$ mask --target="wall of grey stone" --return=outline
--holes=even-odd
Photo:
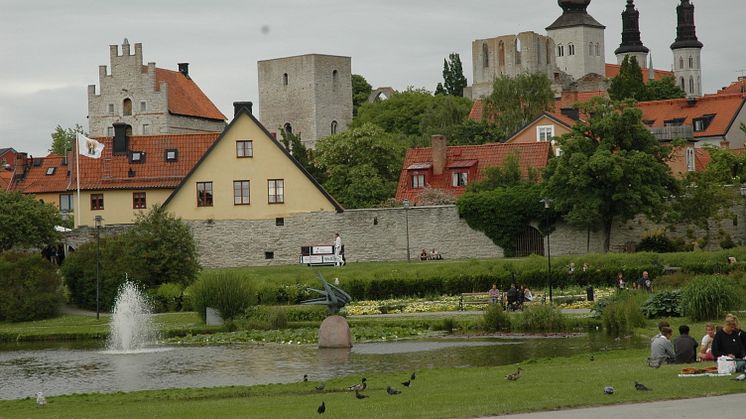
[[[348,262],[395,260],[407,260],[407,223],[409,232],[410,258],[417,259],[422,249],[436,249],[447,259],[502,257],[503,251],[482,233],[470,229],[464,220],[460,219],[456,206],[438,206],[434,207],[413,207],[408,210],[400,208],[348,210],[342,213],[318,212],[300,214],[284,219],[284,226],[276,226],[276,220],[189,221],[196,241],[202,264],[206,267],[219,267],[297,263],[302,245],[333,244],[335,232],[339,232],[343,240]],[[265,259],[265,252],[273,252],[274,259]]]

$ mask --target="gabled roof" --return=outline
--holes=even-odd
[[[287,150],[253,115],[252,113],[245,108],[240,108],[232,120],[218,137],[191,168],[187,174],[181,179],[176,189],[163,203],[164,207],[171,201],[176,194],[186,183],[189,178],[205,160],[210,153],[226,135],[234,125],[239,118],[244,115],[250,118],[261,130],[264,134],[274,145],[280,149],[283,153],[309,180],[329,201],[335,208],[339,212],[344,212],[343,208],[320,184]]]
[[[469,182],[481,180],[483,172],[486,168],[500,166],[504,163],[505,158],[513,153],[517,153],[522,173],[526,176],[529,168],[537,168],[542,169],[547,166],[551,149],[550,142],[539,142],[528,144],[511,144],[495,143],[480,145],[458,146],[448,146],[445,167],[442,175],[434,175],[430,171],[426,183],[432,188],[449,191],[457,196],[463,194],[465,188],[451,186],[451,173],[452,163],[457,162],[454,166],[461,166],[476,167],[476,179],[469,179]],[[419,195],[422,189],[410,189],[409,167],[426,167],[433,162],[432,147],[407,149],[401,172],[396,194],[396,199],[400,201],[407,199],[414,203],[418,202]],[[432,170],[428,168],[422,170]]]
[[[160,68],[156,68],[156,90],[159,90],[161,82],[166,82],[168,86],[168,109],[171,114],[217,120],[226,121],[225,117],[192,79],[187,77],[179,71],[174,71]]]
[[[504,142],[509,144],[516,136],[521,134],[535,124],[540,120],[544,118],[548,118],[558,124],[565,127],[569,130],[575,125],[576,121],[569,117],[565,115],[560,113],[548,112],[544,112],[511,135]]]
[[[610,79],[615,77],[619,74],[621,65],[615,64],[605,63],[605,68],[606,78]],[[653,69],[654,73],[654,80],[660,80],[666,77],[673,77],[673,72],[669,71],[661,70],[657,69]],[[644,82],[647,82],[649,78],[649,69],[642,67],[641,70]],[[640,63],[641,66],[647,65],[644,63]]]
[[[7,153],[8,152],[12,151],[12,152],[16,153],[16,152],[13,148],[7,147],[5,148],[0,148],[0,157]]]
[[[80,157],[80,190],[149,189],[174,189],[218,136],[218,132],[205,134],[172,134],[129,137],[129,150],[143,152],[145,157],[143,163],[130,163],[129,155],[112,155],[112,137],[96,138],[105,145],[100,159]],[[42,159],[41,165],[37,166],[32,164],[24,177],[14,183],[13,189],[28,193],[50,193],[76,190],[77,186],[75,154],[71,153],[68,165],[62,165],[63,156],[50,155]],[[177,149],[177,160],[170,163],[165,160],[166,150]],[[56,167],[54,174],[46,175],[49,167]]]
[[[659,128],[665,126],[666,121],[680,120],[680,124],[692,126],[694,119],[711,116],[711,120],[705,130],[694,133],[695,139],[699,138],[723,136],[728,133],[737,115],[744,105],[746,98],[740,94],[720,94],[705,96],[692,101],[687,98],[644,102],[638,103],[638,108],[642,110],[644,121],[653,122],[647,125],[651,128]]]
[[[718,94],[741,94],[746,95],[746,77],[739,77],[739,79],[728,86],[718,91]],[[0,155],[2,155],[2,152],[0,152]]]

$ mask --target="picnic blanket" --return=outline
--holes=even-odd
[[[716,366],[702,368],[692,367],[683,368],[678,376],[679,377],[704,377],[702,376],[714,377],[729,376],[732,374],[719,374]]]

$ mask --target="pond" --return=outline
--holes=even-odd
[[[528,359],[568,355],[610,349],[647,347],[647,340],[635,339],[612,340],[601,334],[596,333],[583,336],[543,338],[528,337],[478,338],[432,338],[425,340],[357,344],[351,349],[319,349],[312,345],[253,344],[216,346],[164,346],[136,353],[120,354],[108,352],[97,342],[40,343],[16,345],[0,345],[0,399],[18,399],[32,396],[42,390],[48,396],[76,393],[129,391],[151,389],[248,385],[297,382],[307,373],[312,381],[321,381],[341,376],[362,375],[368,372],[411,371],[440,367],[473,367],[511,364]]]

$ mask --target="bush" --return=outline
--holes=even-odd
[[[183,298],[183,290],[181,284],[171,283],[165,283],[148,293],[155,312],[173,312],[178,311],[181,309]]]
[[[681,317],[683,314],[681,293],[678,289],[673,291],[665,291],[659,292],[649,297],[646,302],[642,304],[641,309],[646,318],[671,317]]]
[[[327,315],[327,310],[325,306],[319,305],[306,305],[284,306],[280,307],[274,306],[259,305],[249,308],[246,312],[246,318],[253,320],[269,322],[271,314],[274,310],[280,309],[284,312],[288,322],[319,321],[323,321]]]
[[[540,304],[536,305],[530,305],[525,308],[524,311],[516,316],[513,329],[517,330],[535,332],[560,332],[568,329],[566,320],[560,309],[556,306],[549,304]]]
[[[485,329],[491,331],[509,331],[511,328],[511,324],[509,314],[504,311],[501,305],[497,304],[490,304],[484,312],[483,319]]]
[[[53,265],[38,255],[5,252],[0,254],[0,297],[0,321],[20,322],[44,319],[56,316],[62,301],[61,287],[61,281]]]
[[[663,234],[655,234],[643,238],[636,247],[636,251],[643,251],[659,253],[668,253],[675,252],[679,250],[673,240],[672,240]]]
[[[443,319],[438,323],[433,326],[434,330],[444,331],[450,334],[458,327],[457,321],[453,318],[449,317]]]
[[[288,323],[288,319],[287,312],[283,308],[279,307],[273,307],[270,311],[268,320],[269,326],[273,329],[283,329],[287,327]]]
[[[250,283],[238,275],[228,272],[214,272],[203,276],[192,286],[191,293],[192,306],[205,321],[206,308],[211,307],[217,310],[225,320],[232,320],[243,314],[255,299],[255,294]]]
[[[602,321],[607,333],[616,336],[629,333],[636,327],[645,327],[645,318],[642,313],[640,306],[640,300],[645,298],[646,294],[626,291],[619,294],[613,297],[609,297],[610,301],[606,303],[601,314]]]
[[[720,319],[729,311],[739,307],[742,299],[741,292],[734,283],[719,276],[702,276],[695,279],[686,285],[682,292],[682,297],[685,314],[694,321],[699,321]]]

